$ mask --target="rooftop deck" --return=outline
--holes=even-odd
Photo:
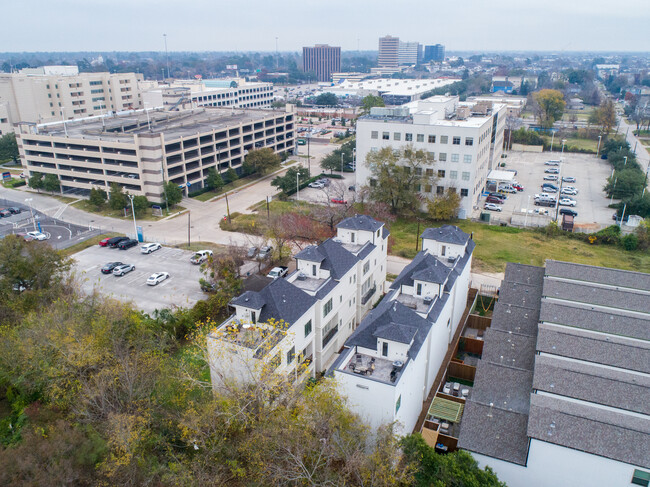
[[[214,332],[209,335],[213,338],[226,341],[254,351],[255,358],[260,358],[264,356],[278,344],[286,335],[285,331],[271,327],[265,324],[255,324],[243,322],[232,315]]]
[[[433,302],[425,303],[424,298],[419,296],[414,296],[400,293],[396,300],[405,306],[412,309],[418,313],[422,313],[427,314]]]
[[[363,353],[358,353],[351,349],[347,358],[343,360],[342,364],[339,370],[346,373],[362,375],[370,379],[389,384],[396,384],[406,364],[391,361],[383,358],[371,356]]]

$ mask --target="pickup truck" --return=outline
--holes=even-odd
[[[280,266],[278,267],[274,267],[267,275],[267,277],[275,279],[286,276],[288,272],[288,267],[284,266]]]
[[[213,253],[211,250],[202,250],[197,252],[191,257],[190,262],[193,264],[197,265],[202,263],[208,260],[208,258],[212,257]]]

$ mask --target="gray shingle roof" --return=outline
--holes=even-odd
[[[544,296],[582,303],[609,307],[614,308],[650,313],[650,294],[639,291],[629,290],[620,290],[594,285],[590,285],[586,283],[562,281],[551,279],[545,279],[543,291]]]
[[[504,365],[498,365],[481,359],[477,368],[471,397],[473,401],[488,405],[493,402],[494,407],[524,414],[528,413],[533,380],[533,371]]]
[[[541,323],[539,327],[539,334],[537,340],[537,350],[555,355],[637,371],[650,374],[650,342],[645,342],[584,331],[576,328],[560,327]]]
[[[439,265],[435,265],[416,271],[412,274],[412,279],[427,282],[439,284],[443,284],[449,276],[451,274],[447,268],[446,269],[444,265],[440,264]]]
[[[321,264],[321,268],[329,270],[332,278],[338,280],[340,280],[351,268],[355,266],[358,261],[358,257],[357,257],[343,247],[342,244],[331,239],[326,240],[318,246],[318,252],[325,257]]]
[[[326,258],[319,252],[317,246],[311,245],[305,248],[293,257],[298,260],[302,260],[319,263],[323,261]]]
[[[528,435],[539,440],[586,452],[644,468],[650,468],[650,421],[636,416],[598,408],[565,400],[552,396],[533,394],[531,398],[531,406],[528,424]]]
[[[533,388],[562,396],[570,397],[586,401],[644,414],[650,414],[650,378],[639,374],[588,365],[583,363],[568,361],[560,361],[555,358],[544,356],[538,356],[535,361],[535,369],[533,383]]]
[[[539,315],[539,309],[533,307],[527,308],[507,303],[505,303],[500,299],[495,305],[493,313],[491,328],[497,330],[530,336],[536,336],[537,334]]]
[[[419,238],[426,239],[430,239],[441,242],[459,245],[464,245],[469,239],[470,235],[462,231],[459,227],[450,225],[445,225],[435,228],[426,228]]]
[[[539,306],[542,290],[541,286],[534,286],[526,284],[504,281],[499,288],[499,302],[514,304],[523,307],[533,308]]]
[[[481,359],[499,365],[506,365],[532,371],[534,364],[536,337],[507,332],[495,329],[491,327],[484,332],[484,345]]]
[[[546,275],[549,276],[561,277],[594,283],[598,283],[621,287],[650,291],[650,274],[609,268],[605,268],[587,265],[563,262],[551,260],[546,260]]]
[[[628,313],[624,310],[614,310],[610,312],[600,309],[594,309],[588,305],[582,305],[575,303],[569,303],[565,301],[557,302],[545,300],[542,304],[540,312],[540,321],[551,323],[562,324],[585,329],[646,340],[650,340],[650,328],[649,319],[636,314]]]
[[[509,282],[539,286],[541,286],[544,275],[544,269],[543,267],[514,263],[507,263],[505,273],[504,280]]]
[[[417,328],[405,325],[405,324],[390,323],[379,327],[372,333],[375,337],[406,344],[410,344],[417,332]]]
[[[441,262],[434,256],[424,251],[420,251],[412,261],[407,265],[393,282],[390,289],[399,289],[402,285],[413,286],[414,275],[420,271],[431,270],[438,280],[429,282],[433,282],[440,283],[444,282],[443,274],[445,278],[451,273],[451,269]],[[434,279],[433,275],[429,278]]]
[[[384,224],[367,215],[356,215],[352,217],[349,217],[341,221],[337,226],[337,228],[349,229],[354,230],[361,230],[374,232],[378,230]]]

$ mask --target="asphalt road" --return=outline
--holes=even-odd
[[[156,309],[179,307],[191,307],[199,300],[206,298],[199,285],[199,280],[202,276],[200,266],[189,263],[193,252],[165,247],[150,254],[141,254],[139,245],[126,250],[102,247],[96,245],[74,255],[75,262],[74,269],[81,282],[83,291],[90,294],[94,290],[124,302],[132,302],[136,308],[150,313]],[[102,274],[100,270],[103,265],[115,261],[136,265],[135,270],[120,277]],[[147,286],[146,279],[155,272],[168,272],[171,277],[156,286]]]

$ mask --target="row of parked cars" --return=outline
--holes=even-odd
[[[17,214],[21,213],[21,209],[17,207],[9,207],[5,208],[1,208],[0,211],[0,217],[9,217],[15,214]]]
[[[137,245],[139,241],[123,236],[102,239],[99,243],[100,247],[117,248],[121,250],[126,250]],[[117,277],[123,276],[136,269],[134,264],[123,263],[118,261],[106,263],[100,270],[102,274],[111,274]],[[154,286],[162,282],[170,277],[169,273],[165,272],[156,272],[149,277],[146,282],[147,285]],[[163,247],[158,243],[148,243],[141,246],[140,251],[143,254],[149,254]]]
[[[548,167],[545,171],[544,181],[541,186],[542,192],[534,195],[534,205],[539,206],[555,208],[557,206],[565,206],[558,211],[563,215],[577,216],[577,212],[569,207],[577,206],[577,201],[570,196],[578,195],[577,187],[570,185],[563,186],[563,183],[575,183],[577,178],[570,176],[563,176],[559,187],[558,184],[560,169],[559,171],[560,160],[550,160],[544,163]]]

